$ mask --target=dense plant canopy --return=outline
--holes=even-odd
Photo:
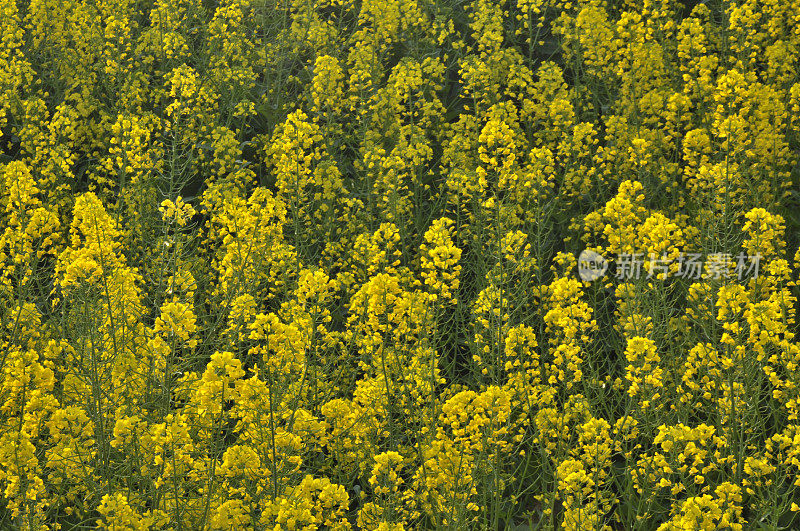
[[[0,0],[0,529],[344,530],[459,529],[784,529],[800,527],[800,346],[797,321],[800,266],[800,4],[794,0],[473,0]]]

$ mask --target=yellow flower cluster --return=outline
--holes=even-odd
[[[661,0],[477,0],[473,2],[402,0],[152,0],[0,0],[0,529],[20,529],[375,530],[448,529],[794,529],[800,506],[800,350],[797,316],[800,281],[800,133],[800,4],[795,0],[708,2]]]

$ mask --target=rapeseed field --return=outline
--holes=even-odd
[[[800,2],[786,0],[0,0],[0,530],[62,530],[691,530],[800,529],[800,283]]]

